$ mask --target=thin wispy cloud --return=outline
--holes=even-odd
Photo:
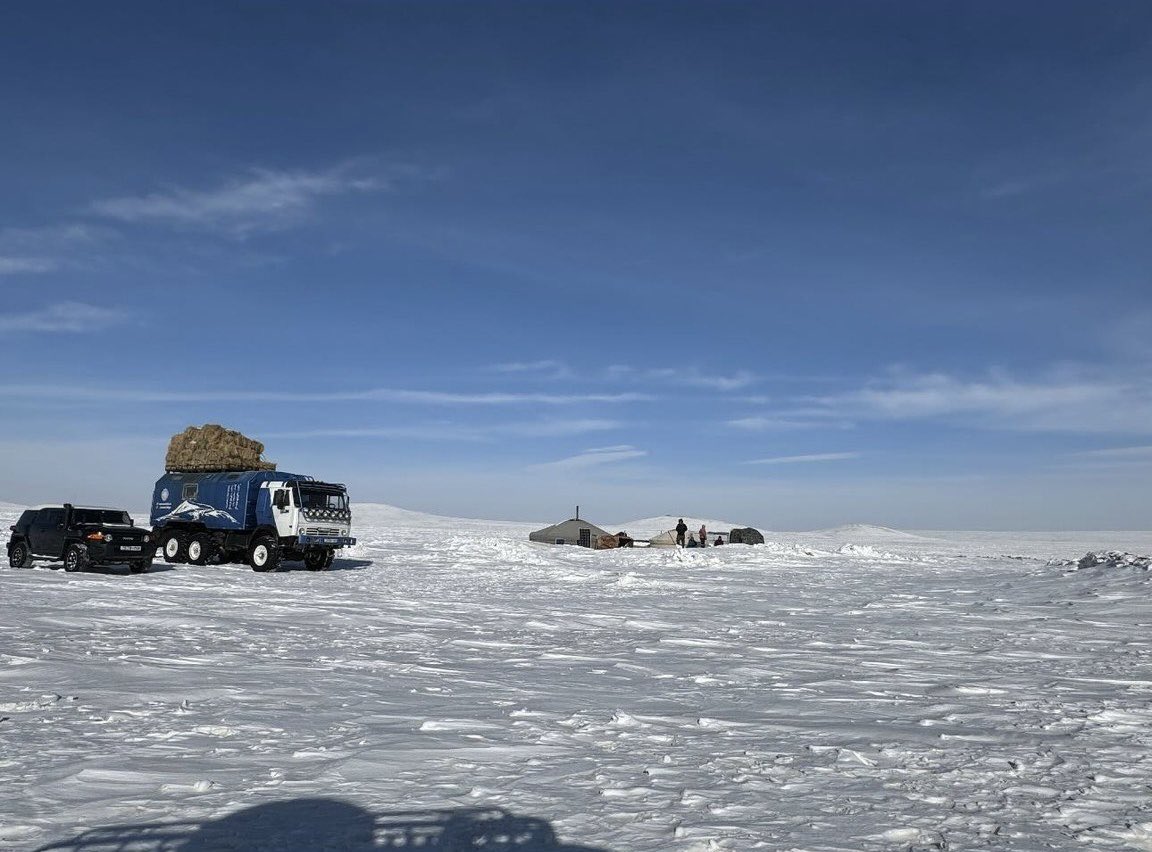
[[[359,193],[381,192],[392,189],[396,182],[396,175],[356,175],[346,166],[325,171],[282,171],[256,168],[248,175],[230,181],[213,189],[199,190],[177,187],[140,196],[129,196],[100,200],[91,205],[91,212],[110,219],[128,223],[155,223],[243,233],[289,227],[304,218],[322,198]]]
[[[131,316],[128,312],[118,309],[98,306],[77,302],[59,302],[35,311],[7,313],[0,313],[0,334],[45,333],[85,333],[98,332],[127,322]]]
[[[796,464],[848,460],[859,458],[861,454],[854,452],[836,452],[832,453],[824,453],[773,457],[751,460],[744,464],[757,465],[773,465]]]
[[[741,389],[756,383],[760,379],[750,371],[741,369],[727,375],[706,373],[695,367],[683,367],[641,368],[620,364],[607,367],[605,374],[608,379],[619,381],[629,381],[675,385],[727,392]]]
[[[571,376],[572,372],[564,363],[554,360],[538,360],[534,361],[504,363],[491,366],[492,371],[507,374],[523,374],[545,376],[552,378],[558,378]]]
[[[1056,375],[1042,380],[1022,381],[998,373],[980,381],[964,380],[943,373],[900,375],[845,394],[822,397],[814,401],[828,413],[852,418],[888,420],[948,420],[982,427],[1035,431],[1152,433],[1152,381],[1145,377],[1122,378],[1111,375]]]
[[[355,428],[336,428],[274,433],[268,433],[264,437],[272,439],[310,439],[331,437],[428,441],[467,442],[483,441],[505,437],[532,438],[565,437],[624,428],[622,422],[604,419],[577,419],[573,420],[551,420],[505,423],[483,425],[441,422],[411,425]]]
[[[381,388],[338,392],[242,391],[207,390],[203,391],[168,391],[45,385],[0,385],[0,391],[12,398],[29,398],[68,402],[130,402],[143,403],[166,402],[273,402],[291,403],[312,402],[388,402],[435,405],[489,406],[516,405],[537,405],[562,406],[585,403],[628,403],[652,400],[651,396],[634,393],[604,394],[559,394],[494,392],[484,393],[460,393],[424,390]]]
[[[10,257],[0,256],[0,275],[34,274],[50,272],[57,268],[58,264],[53,260],[47,258],[31,257]]]
[[[1121,459],[1129,458],[1138,459],[1152,459],[1152,444],[1143,446],[1136,446],[1112,448],[1083,451],[1073,455],[1090,458]]]
[[[618,445],[607,447],[590,449],[576,455],[555,461],[533,466],[537,468],[568,469],[582,469],[620,462],[629,459],[646,456],[648,452],[629,445]]]
[[[728,420],[725,425],[733,429],[750,432],[785,431],[816,429],[850,429],[854,428],[854,424],[848,421],[828,418],[796,417],[782,416],[778,417],[766,416],[753,416]]]

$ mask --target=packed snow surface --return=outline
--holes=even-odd
[[[701,852],[705,850],[1152,849],[1152,572],[1121,563],[1069,569],[1087,550],[1152,554],[1152,534],[901,533],[874,527],[766,535],[766,545],[692,549],[593,551],[528,543],[533,525],[439,518],[382,506],[358,506],[354,523],[360,542],[326,572],[255,573],[242,566],[158,566],[149,574],[0,569],[0,849],[407,848]],[[20,509],[3,505],[0,522],[11,523]]]

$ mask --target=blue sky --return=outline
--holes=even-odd
[[[1147,484],[1152,465],[1152,239],[1148,239],[1152,8],[1146,3],[841,3],[8,3],[0,12],[0,394],[0,500],[22,502],[70,499],[144,506],[169,436],[190,424],[218,422],[261,439],[280,467],[350,484],[353,498],[470,517],[558,520],[575,506],[604,523],[663,513],[718,517],[779,529],[866,522],[913,528],[1149,528]]]

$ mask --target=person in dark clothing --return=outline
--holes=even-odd
[[[687,532],[688,528],[683,519],[680,518],[675,529],[676,533],[676,541],[677,545],[684,546],[685,544],[685,535]]]
[[[714,541],[714,546],[720,546],[724,544],[722,537],[718,535],[715,542]]]
[[[689,535],[688,539],[687,548],[696,548],[699,546],[696,540],[694,535]]]

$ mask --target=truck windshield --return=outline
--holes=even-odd
[[[330,509],[345,510],[349,507],[346,494],[328,492],[312,491],[301,489],[300,495],[302,508],[307,509]]]
[[[74,522],[80,524],[112,524],[133,525],[130,516],[124,511],[100,509],[75,509],[74,514]]]

